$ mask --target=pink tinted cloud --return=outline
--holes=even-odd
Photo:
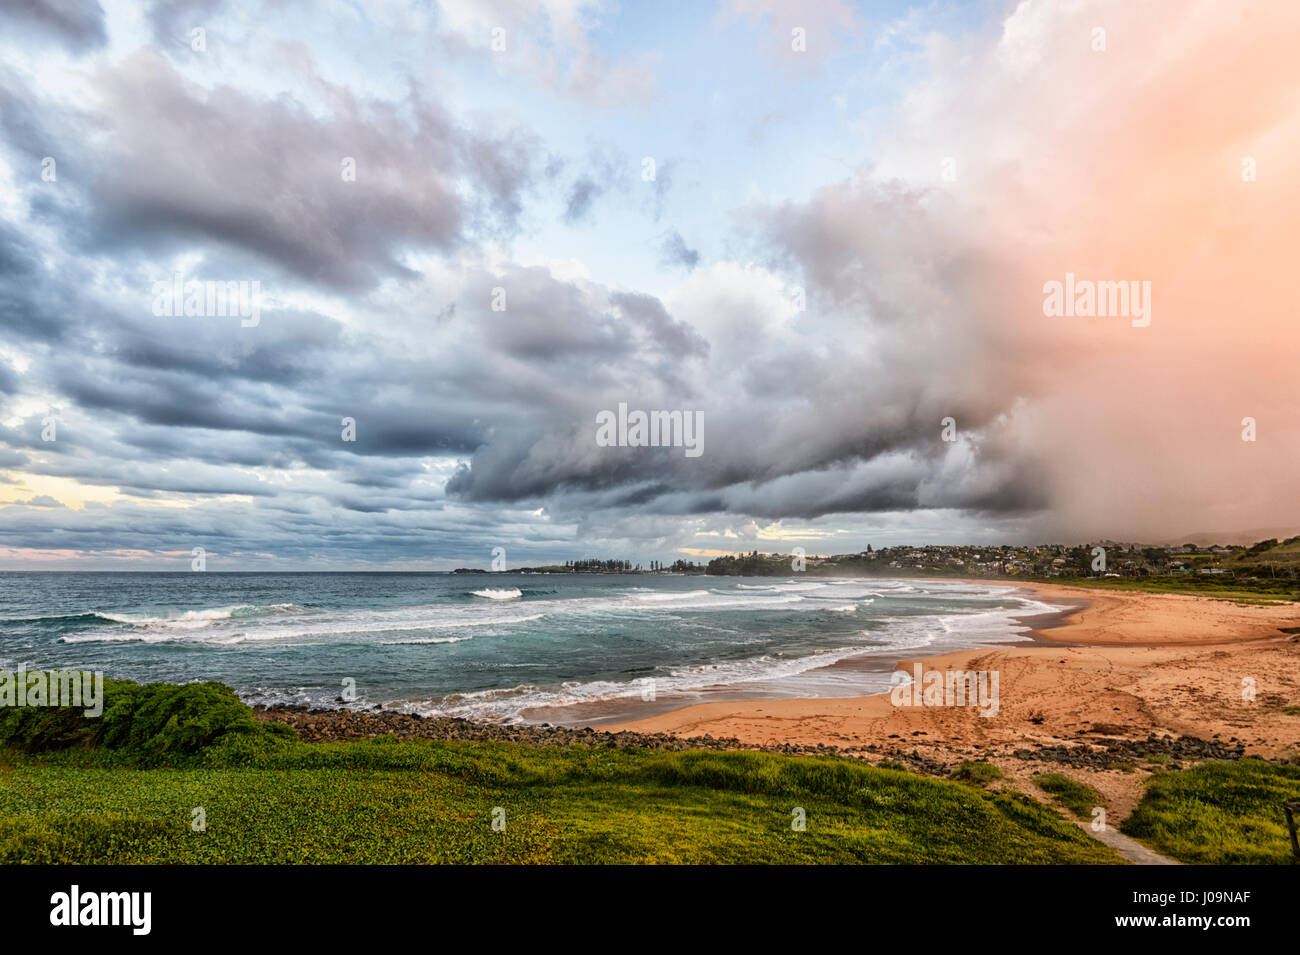
[[[1294,257],[1300,242],[1300,69],[1300,3],[1062,2],[1031,0],[1011,10],[999,39],[931,40],[929,79],[912,92],[873,172],[933,187],[944,239],[979,250],[985,278],[975,289],[968,318],[1017,365],[1016,383],[1031,400],[1032,440],[1046,460],[1054,492],[1052,516],[1043,529],[1070,536],[1158,537],[1300,524],[1294,493],[1300,454],[1300,423],[1291,394],[1300,352]],[[1043,285],[1069,271],[1081,279],[1150,281],[1152,290],[1152,324],[1137,329],[1125,318],[1045,317]],[[1258,421],[1258,441],[1240,440],[1245,416]],[[956,181],[939,177],[943,158],[955,159]],[[1242,181],[1247,157],[1257,170],[1257,181]],[[1094,49],[1101,28],[1106,49]]]

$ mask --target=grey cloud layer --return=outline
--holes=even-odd
[[[91,140],[103,145],[93,158],[91,250],[98,251],[126,242],[151,251],[186,242],[217,242],[279,264],[302,280],[351,290],[372,285],[383,277],[408,274],[399,257],[407,244],[448,251],[472,233],[507,234],[514,229],[530,174],[531,143],[518,130],[500,136],[459,128],[439,105],[415,94],[406,103],[360,102],[347,90],[321,82],[331,113],[323,118],[294,103],[258,100],[228,86],[205,91],[191,86],[163,57],[143,51],[116,69],[101,69],[96,78],[107,103],[101,120],[108,128]],[[474,199],[468,201],[456,192],[459,180],[471,184]],[[344,180],[342,162],[355,161],[355,181]]]
[[[102,46],[107,40],[103,7],[95,0],[6,0],[6,21],[15,28],[36,36],[55,40],[74,52],[82,52]]]
[[[24,371],[0,361],[0,396],[48,397],[61,425],[57,443],[41,441],[41,413],[0,429],[0,466],[117,489],[133,501],[69,512],[41,494],[5,510],[0,547],[183,551],[197,541],[213,550],[365,560],[452,557],[506,536],[540,559],[566,534],[638,536],[636,521],[699,523],[938,509],[1009,518],[1044,506],[1038,472],[1014,409],[1024,390],[1009,359],[994,355],[968,310],[977,253],[954,245],[915,195],[837,185],[806,203],[759,209],[741,223],[740,238],[769,268],[807,283],[807,311],[789,314],[787,292],[706,264],[674,229],[658,251],[687,281],[672,300],[491,257],[483,243],[515,235],[549,181],[555,214],[582,223],[628,163],[594,154],[564,178],[530,130],[467,125],[414,83],[403,101],[365,99],[306,70],[314,103],[194,84],[164,55],[148,49],[90,68],[100,102],[92,111],[47,101],[12,75],[3,75],[5,154],[26,176],[27,223],[0,222],[0,314],[6,337],[31,363]],[[181,254],[196,257],[189,278],[261,279],[274,300],[255,329],[233,319],[153,316],[149,291]],[[702,411],[705,455],[687,459],[679,449],[598,448],[594,415],[622,401],[636,408]],[[50,19],[61,5],[27,4],[22,17],[84,45],[102,44],[102,18]],[[663,215],[674,165],[660,164],[650,219]],[[42,184],[36,171],[43,154],[59,156],[59,182]],[[185,10],[158,8],[156,29],[169,34]],[[348,315],[296,301],[344,296]],[[939,441],[942,417],[956,417],[963,441]],[[340,440],[342,418],[357,420],[356,443]],[[356,159],[356,182],[339,175],[344,156]],[[192,508],[147,506],[188,495]],[[505,289],[507,309],[491,308],[496,288]]]

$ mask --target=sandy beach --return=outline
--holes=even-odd
[[[1279,628],[1300,626],[1300,604],[1244,605],[1208,597],[1090,590],[1070,585],[1027,585],[1041,600],[1079,608],[1059,619],[1062,625],[1036,631],[1037,645],[979,649],[901,662],[898,668],[912,673],[917,662],[925,671],[956,669],[999,673],[999,704],[996,716],[982,716],[976,706],[895,706],[888,694],[857,698],[705,703],[602,729],[736,738],[755,745],[826,744],[875,761],[903,750],[919,759],[950,765],[965,759],[988,759],[1023,786],[1034,772],[1055,768],[1040,756],[1030,761],[1014,755],[1028,747],[1100,748],[1110,742],[1171,735],[1243,745],[1247,753],[1270,757],[1300,754],[1300,645]],[[1112,808],[1124,815],[1134,802],[1144,774],[1126,769],[1086,771],[1087,780],[1111,799]],[[1253,684],[1254,700],[1243,699],[1243,689]]]

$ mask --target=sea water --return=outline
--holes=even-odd
[[[83,669],[141,681],[222,681],[250,703],[395,708],[414,713],[519,722],[607,722],[705,700],[852,696],[889,691],[889,671],[902,659],[985,645],[1023,641],[1028,628],[1016,618],[1058,610],[1011,586],[935,580],[819,577],[759,578],[654,575],[377,573],[281,573],[277,574],[0,572],[0,669]]]

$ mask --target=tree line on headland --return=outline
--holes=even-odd
[[[1060,578],[1089,578],[1115,585],[1125,584],[1162,585],[1181,590],[1262,590],[1291,593],[1300,585],[1300,539],[1300,535],[1281,540],[1273,538],[1250,545],[1188,544],[1156,546],[1106,540],[1093,544],[1063,545],[905,545],[834,555],[752,552],[717,556],[704,563],[678,559],[670,564],[653,559],[648,566],[625,559],[590,558],[549,565],[513,568],[510,573],[669,574],[706,574],[718,576],[789,576],[800,573],[818,576],[921,576],[1037,580]],[[480,569],[460,568],[455,573],[488,573]]]

